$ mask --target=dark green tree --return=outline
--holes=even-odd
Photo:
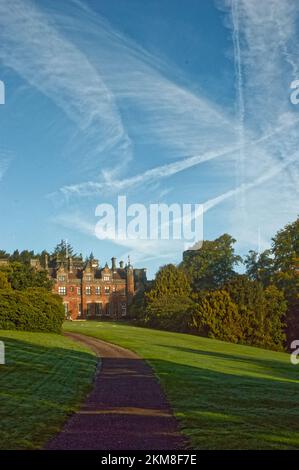
[[[85,263],[87,263],[92,262],[95,258],[93,252],[91,252],[90,255],[85,258]]]
[[[8,259],[10,255],[4,250],[0,250],[0,259]]]
[[[287,332],[288,344],[290,344],[292,340],[299,338],[299,217],[292,223],[287,225],[274,236],[272,246],[272,252],[274,256],[274,270],[273,281],[277,287],[283,291],[288,306],[287,311],[287,316],[286,321],[287,325],[286,332]]]
[[[299,216],[294,222],[287,225],[281,230],[277,232],[277,233],[272,240],[272,252],[274,256],[274,263],[275,271],[284,271],[282,272],[294,271],[299,257]]]
[[[57,256],[62,260],[66,259],[68,257],[75,257],[76,255],[74,252],[74,250],[70,243],[64,240],[61,240],[55,247],[53,251],[53,255]]]
[[[1,271],[6,275],[7,279],[11,286],[15,290],[21,290],[26,289],[30,287],[42,287],[48,290],[51,290],[53,285],[52,281],[48,277],[48,273],[45,271],[37,271],[30,266],[29,265],[16,262],[13,262],[6,266],[1,267]]]
[[[274,269],[274,261],[271,250],[266,250],[260,254],[255,251],[251,250],[245,258],[244,263],[246,268],[246,272],[249,278],[261,282],[265,286],[269,285],[273,279]]]
[[[20,252],[18,251],[20,250],[15,250],[9,258],[11,262],[17,262],[30,265],[31,258],[32,259],[36,257],[34,253],[34,251],[24,250]]]
[[[48,259],[48,263],[50,259],[50,254],[47,250],[43,250],[38,256],[39,261],[41,266],[44,268],[45,268],[46,264],[46,256]]]
[[[261,283],[250,279],[245,275],[239,275],[230,281],[225,288],[233,302],[237,305],[240,316],[240,327],[242,331],[243,337],[242,341],[247,344],[273,349],[283,350],[285,337],[284,333],[286,308],[286,303],[282,292],[274,286],[270,284],[265,290]]]
[[[203,290],[211,290],[220,288],[229,280],[235,276],[235,267],[242,261],[241,257],[235,254],[234,249],[235,240],[227,233],[212,241],[203,241],[202,247],[197,250],[191,250],[184,252],[183,259],[181,266],[185,271],[194,291],[197,292]]]
[[[243,335],[240,316],[237,305],[232,301],[228,292],[221,290],[217,290],[215,291],[202,293],[199,297],[192,314],[190,326],[201,335],[236,343],[243,341]]]
[[[157,274],[151,290],[145,293],[146,319],[150,325],[180,331],[184,331],[187,327],[190,314],[190,310],[193,304],[191,297],[191,289],[186,275],[184,271],[172,264],[170,264],[160,268]]]

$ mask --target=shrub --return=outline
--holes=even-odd
[[[9,282],[5,273],[0,271],[0,289],[9,289],[11,288],[11,284]]]
[[[199,334],[210,337],[222,340],[236,343],[241,342],[243,337],[239,313],[237,305],[232,301],[228,293],[222,290],[215,290],[217,291],[207,292],[201,295],[198,302],[195,306],[192,316],[191,324],[191,328],[195,329]]]
[[[187,332],[190,321],[190,317],[193,306],[193,302],[187,297],[166,295],[161,298],[154,299],[148,302],[145,314],[145,322],[148,326],[162,328],[170,331]]]
[[[51,331],[60,332],[61,330],[62,324],[65,318],[65,312],[61,297],[48,291],[47,289],[43,288],[29,288],[25,290],[30,302],[34,308],[37,312],[39,316],[39,330],[46,331]]]
[[[0,289],[0,328],[5,329],[10,329],[30,331],[60,332],[64,318],[64,310],[63,305],[59,297],[42,288],[31,288],[20,291],[5,289]]]

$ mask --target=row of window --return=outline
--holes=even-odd
[[[92,286],[86,286],[85,289],[85,295],[90,295],[93,293],[93,289],[95,295],[101,295],[102,291],[100,286],[90,287]],[[60,286],[59,285],[58,290],[59,295],[65,296],[67,294],[67,290],[66,286]],[[110,287],[105,285],[104,289],[104,293],[108,295],[109,293],[110,295]],[[81,287],[77,287],[77,295],[81,295]],[[72,286],[68,288],[70,293],[74,292],[74,286],[73,288]],[[116,292],[116,288],[114,285],[112,288],[112,292]]]
[[[63,282],[64,282],[68,279],[67,278],[65,275],[62,275],[58,276],[58,281]],[[93,276],[91,275],[87,275],[84,277],[85,281],[90,282],[93,280]],[[107,275],[104,275],[103,278],[104,281],[109,281],[111,280],[111,276]]]
[[[103,312],[103,307],[102,303],[98,302],[95,303],[87,303],[87,312],[86,310],[87,317],[93,315],[97,316],[105,314],[105,315],[109,315],[113,313],[117,314],[118,313],[116,305],[114,313],[111,308],[111,306],[107,306]],[[77,306],[77,309],[78,317],[82,317],[82,307],[80,302]],[[121,313],[123,316],[126,315],[126,303],[122,303],[121,306]],[[69,316],[69,307],[68,303],[64,303],[65,313],[68,318]]]

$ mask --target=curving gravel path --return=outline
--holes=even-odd
[[[177,422],[173,416],[159,384],[151,368],[133,352],[98,339],[75,333],[66,333],[71,338],[81,342],[93,349],[101,359],[95,379],[94,388],[79,411],[72,416],[67,422],[60,433],[47,444],[46,449],[60,449],[71,450],[75,449],[112,450],[173,450],[184,449],[185,443],[178,430]]]

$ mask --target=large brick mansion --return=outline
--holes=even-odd
[[[94,259],[86,262],[77,258],[68,257],[62,260],[56,257],[49,260],[46,256],[45,264],[45,268],[49,273],[50,278],[54,280],[53,292],[61,296],[64,304],[66,314],[69,319],[85,319],[90,318],[94,319],[102,317],[120,318],[126,316],[128,306],[132,300],[135,293],[146,284],[146,269],[134,269],[129,261],[125,266],[122,260],[117,268],[116,258],[112,257],[110,268],[106,262],[105,267],[101,267],[98,260]]]

